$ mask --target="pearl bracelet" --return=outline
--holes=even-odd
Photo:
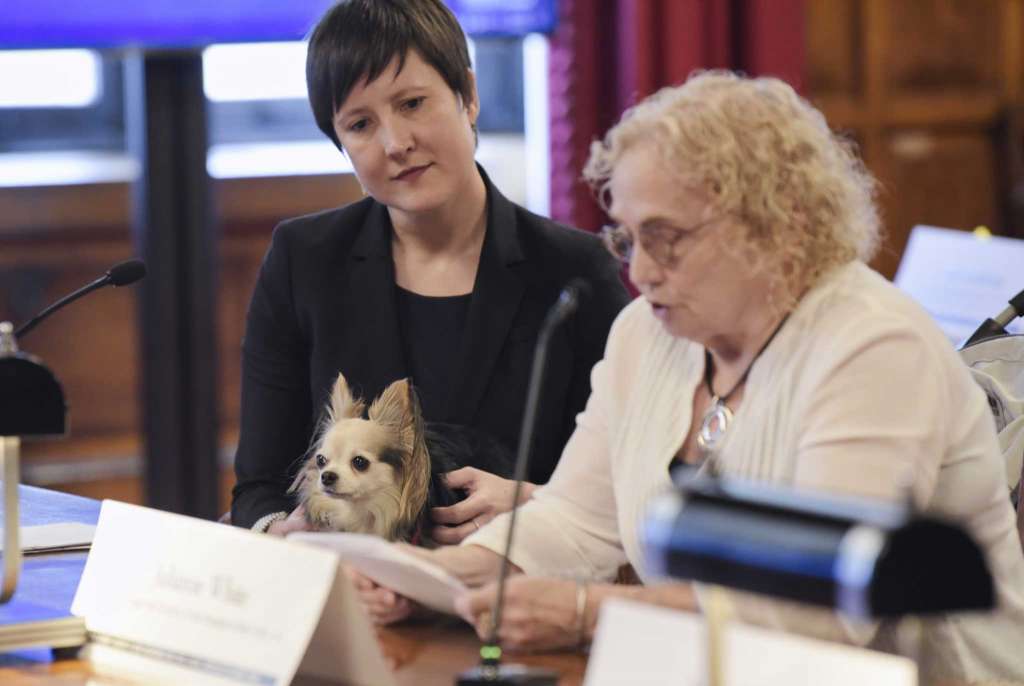
[[[251,528],[251,530],[260,533],[266,533],[272,523],[286,519],[289,513],[281,511],[268,514],[257,520]]]

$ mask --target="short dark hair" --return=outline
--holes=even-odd
[[[372,81],[381,75],[394,58],[398,57],[398,70],[402,69],[409,50],[413,49],[438,72],[453,91],[468,103],[473,92],[469,72],[471,66],[465,34],[452,13],[440,0],[341,0],[324,14],[310,34],[306,64],[306,77],[309,101],[318,127],[342,150],[341,144],[333,128],[333,116],[356,84],[363,80]]]

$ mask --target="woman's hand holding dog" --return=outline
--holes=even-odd
[[[450,471],[445,477],[449,488],[465,490],[468,495],[466,499],[449,507],[434,508],[431,513],[432,519],[440,525],[433,527],[431,537],[440,544],[457,544],[498,515],[510,509],[515,488],[515,481],[503,478],[482,470],[470,467]],[[521,490],[518,506],[530,499],[537,485],[524,481]]]
[[[292,532],[297,531],[311,531],[312,529],[307,519],[304,507],[300,504],[285,519],[272,522],[267,529],[267,533],[283,537]]]

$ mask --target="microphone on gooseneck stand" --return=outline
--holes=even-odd
[[[508,574],[516,520],[517,508],[532,446],[535,422],[546,369],[550,340],[557,327],[576,311],[582,298],[589,294],[591,289],[586,281],[576,278],[563,288],[556,303],[550,309],[539,331],[531,372],[513,477],[516,482],[504,552],[497,585],[497,596],[488,638],[481,648],[481,664],[460,674],[456,682],[457,686],[499,686],[504,685],[527,686],[556,686],[558,674],[550,670],[511,664],[501,664],[501,651],[498,635],[504,602],[504,589]]]
[[[129,260],[115,265],[101,277],[55,302],[17,329],[14,333],[16,337],[24,336],[55,311],[95,290],[110,285],[117,287],[132,284],[145,276],[146,272],[145,264],[139,260]]]

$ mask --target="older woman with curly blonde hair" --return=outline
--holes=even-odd
[[[623,595],[686,609],[700,608],[701,586],[678,584],[625,587],[607,583],[622,564],[631,563],[642,580],[650,580],[639,535],[650,499],[670,485],[669,469],[682,462],[706,471],[826,492],[896,501],[911,497],[919,507],[963,523],[984,548],[996,582],[1000,610],[990,615],[939,616],[928,621],[922,646],[923,681],[1024,680],[1024,663],[1016,656],[1024,642],[1024,562],[1002,476],[998,447],[987,402],[944,337],[921,309],[865,264],[878,242],[879,222],[874,203],[874,183],[847,143],[832,134],[822,115],[781,81],[708,71],[652,96],[631,109],[593,150],[584,174],[617,224],[604,230],[610,250],[629,266],[630,277],[642,295],[620,314],[592,376],[592,394],[550,482],[521,507],[510,561],[521,574],[511,578],[499,636],[507,646],[527,649],[565,647],[591,637],[603,599]],[[738,616],[753,623],[884,649],[895,648],[898,624],[854,624],[833,613],[742,593],[731,593]],[[491,582],[503,555],[508,517],[503,515],[457,546],[423,553],[473,586]],[[494,592],[490,585],[462,598],[464,616],[485,631]],[[403,599],[377,598],[369,607],[381,622],[402,615]]]

